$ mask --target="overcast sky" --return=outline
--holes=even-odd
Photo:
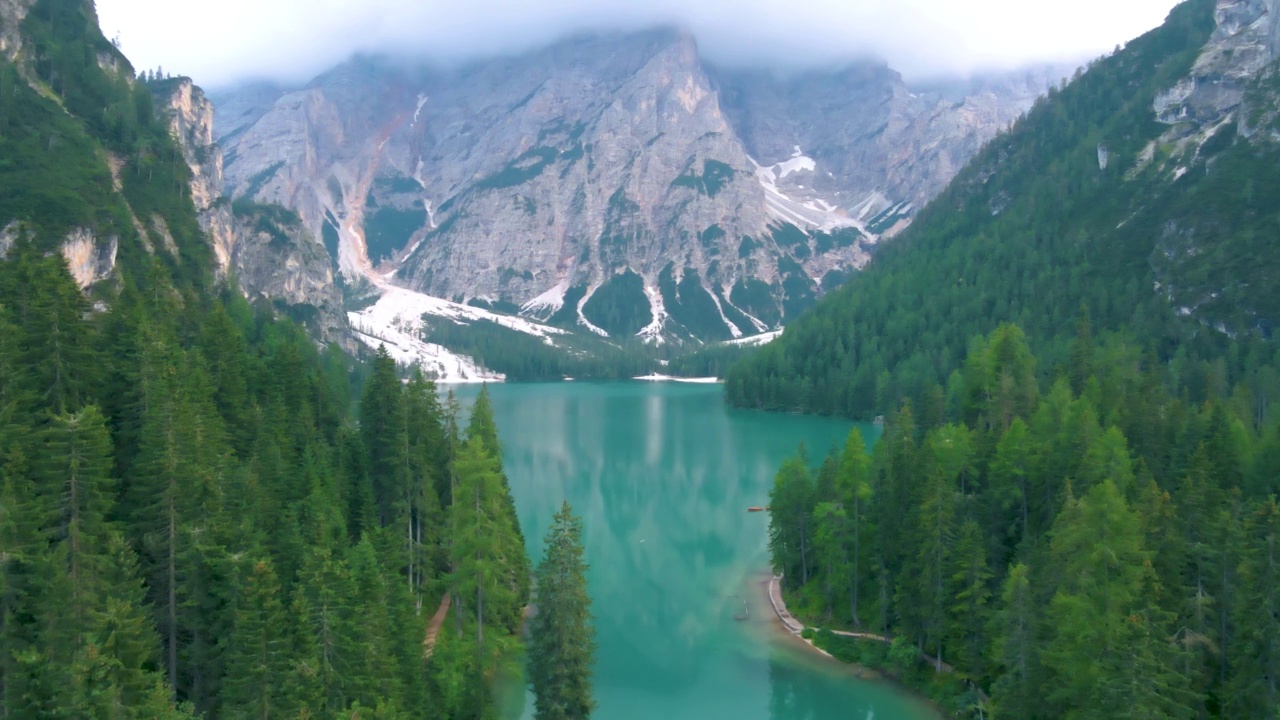
[[[704,55],[721,62],[791,69],[835,63],[868,55],[883,58],[910,78],[961,75],[980,70],[1015,67],[1042,61],[1075,61],[1099,55],[1159,24],[1177,0],[224,0],[214,3],[185,0],[96,0],[103,31],[109,38],[118,36],[124,50],[138,68],[163,67],[168,73],[189,75],[208,88],[250,79],[306,80],[358,51],[383,51],[448,61],[519,52],[580,30],[675,24],[694,32]]]

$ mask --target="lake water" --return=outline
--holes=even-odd
[[[542,555],[542,538],[562,500],[567,498],[582,519],[598,645],[594,687],[598,707],[594,717],[602,720],[719,718],[788,720],[829,719],[921,720],[936,717],[925,705],[888,684],[858,679],[847,666],[823,658],[780,629],[760,585],[768,578],[767,513],[746,513],[748,506],[765,505],[776,467],[804,441],[815,461],[847,436],[851,423],[832,419],[729,410],[723,403],[721,386],[635,383],[495,384],[490,391],[519,517],[535,563]],[[504,718],[533,718],[533,698],[511,682],[504,697]],[[465,407],[478,392],[477,387],[455,388]],[[876,432],[869,426],[862,429],[870,439]]]

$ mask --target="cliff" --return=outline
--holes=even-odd
[[[984,142],[1026,109],[1053,80],[1046,75],[968,89],[958,99],[933,91],[913,92],[892,69],[873,63],[786,79],[712,67],[700,57],[693,37],[673,29],[577,37],[535,52],[447,69],[358,57],[294,91],[259,84],[219,96],[216,133],[227,149],[227,194],[295,209],[310,232],[321,237],[346,279],[373,278],[453,301],[477,304],[619,337],[725,339],[777,327],[867,263],[877,240],[896,234]]]

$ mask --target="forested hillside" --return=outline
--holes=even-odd
[[[502,468],[493,417],[483,395],[462,430],[455,403],[442,407],[433,384],[415,376],[406,385],[384,352],[363,369],[334,348],[320,350],[301,328],[243,300],[237,288],[215,286],[209,249],[189,196],[189,168],[127,62],[101,35],[89,0],[40,0],[25,8],[17,53],[0,60],[0,590],[0,716],[13,718],[476,717],[487,713],[492,670],[509,654],[529,591],[530,567]],[[428,625],[444,597],[451,599],[448,623]],[[6,4],[0,23],[15,22]]]
[[[818,628],[813,641],[844,659],[887,669],[963,718],[1271,718],[1280,710],[1280,512],[1276,501],[1280,471],[1280,375],[1272,333],[1277,321],[1274,239],[1280,230],[1276,74],[1272,44],[1241,35],[1274,25],[1229,17],[1236,10],[1273,18],[1276,4],[1189,0],[1175,8],[1164,25],[1102,59],[1042,101],[1009,132],[995,139],[868,269],[728,375],[727,398],[736,405],[888,419],[885,434],[869,456],[859,435],[813,473],[802,454],[781,466],[771,500],[771,551],[793,612]],[[1239,81],[1242,101],[1228,98]]]
[[[989,332],[1002,322],[1016,322],[1025,330],[1039,358],[1042,379],[1067,362],[1075,321],[1087,314],[1097,332],[1122,331],[1170,364],[1174,391],[1202,401],[1228,381],[1240,381],[1272,359],[1271,332],[1280,315],[1275,299],[1276,256],[1268,244],[1280,227],[1280,148],[1274,139],[1276,96],[1274,66],[1255,74],[1239,111],[1197,124],[1195,116],[1157,117],[1157,110],[1189,74],[1215,28],[1213,0],[1189,0],[1175,8],[1163,26],[1129,43],[1038,103],[1012,130],[994,139],[901,237],[881,250],[868,269],[788,328],[782,338],[735,368],[727,378],[728,401],[740,406],[869,417],[894,411],[900,398],[912,398],[917,408],[934,407],[955,392],[957,372],[972,338]]]
[[[907,405],[894,415],[870,458],[856,429],[844,449],[828,458],[814,476],[802,454],[781,466],[771,497],[770,548],[793,612],[818,628],[815,642],[843,659],[887,669],[937,699],[953,716],[1009,718],[1272,718],[1280,709],[1280,419],[1274,386],[1243,383],[1202,404],[1173,396],[1169,369],[1141,347],[1118,338],[1096,344],[1084,325],[1072,340],[1071,360],[1062,376],[1049,383],[1037,383],[1037,363],[1020,328],[1006,324],[974,346],[962,369],[954,403],[939,414]],[[892,642],[836,636],[829,628],[891,637]]]

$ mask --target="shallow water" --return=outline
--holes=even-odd
[[[759,584],[767,578],[767,513],[746,513],[747,506],[764,505],[778,464],[804,441],[814,461],[846,436],[852,425],[847,421],[726,409],[720,386],[638,383],[562,383],[491,386],[490,392],[503,443],[504,461],[532,558],[542,557],[542,538],[562,500],[567,498],[582,518],[598,644],[594,686],[599,719],[663,718],[684,719],[727,718],[789,720],[839,718],[918,720],[935,717],[927,706],[888,684],[858,679],[848,667],[819,656],[778,628]],[[533,701],[516,683],[508,683],[505,718],[533,718]],[[456,390],[466,406],[479,390],[463,386]],[[749,618],[737,621],[746,601]],[[871,439],[876,431],[867,425],[862,430]]]

